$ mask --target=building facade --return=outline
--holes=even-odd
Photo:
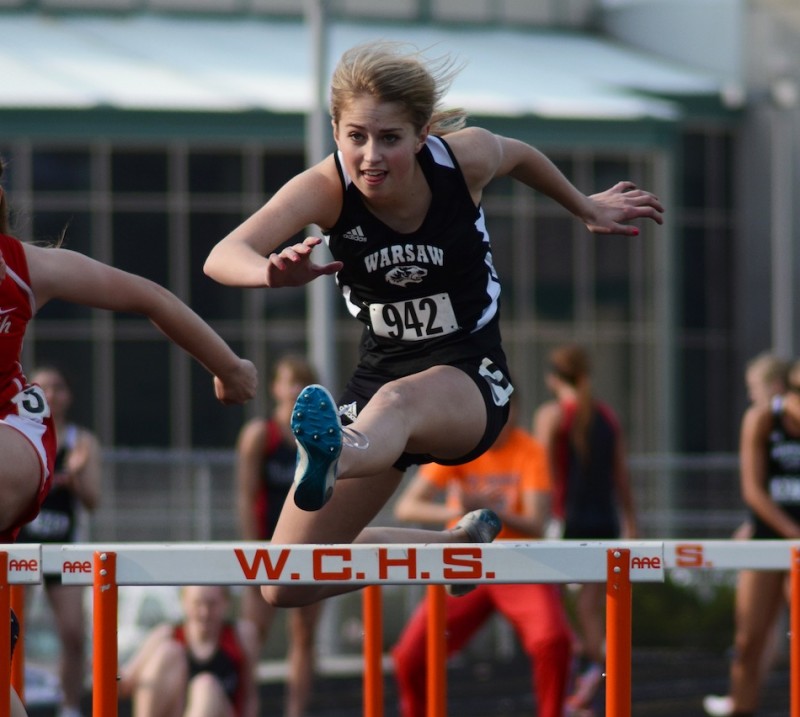
[[[796,15],[790,2],[659,2],[405,0],[382,3],[345,0],[323,4],[331,58],[351,40],[390,33],[424,47],[452,41],[466,61],[465,84],[454,83],[452,98],[469,109],[474,123],[531,142],[547,153],[579,188],[590,193],[625,178],[658,193],[667,207],[665,227],[646,227],[639,238],[594,238],[552,202],[508,180],[494,183],[483,199],[502,286],[505,346],[527,416],[544,397],[545,355],[559,341],[580,340],[592,350],[597,391],[618,409],[633,453],[639,457],[735,452],[744,400],[743,371],[747,357],[772,346],[791,356],[800,353],[791,299],[798,277],[796,220],[798,153]],[[288,0],[0,0],[0,28],[19,44],[0,52],[0,65],[13,90],[0,103],[0,146],[16,233],[27,240],[58,242],[169,286],[266,372],[279,352],[308,349],[310,300],[306,290],[239,290],[219,286],[202,275],[202,264],[210,248],[307,163],[313,50],[304,12]],[[78,394],[75,418],[95,428],[106,446],[230,449],[246,416],[265,410],[265,395],[245,409],[218,406],[207,375],[139,318],[53,304],[42,310],[26,348],[28,365],[57,359],[72,374]],[[355,359],[359,330],[335,297],[331,308],[333,385],[338,391]],[[276,47],[287,56],[301,40],[302,83],[273,61],[268,79],[260,71],[267,54],[246,62],[248,48]],[[709,52],[649,40],[666,35],[671,23],[706,31]],[[778,69],[743,39],[752,37],[785,57]],[[679,480],[664,467],[652,470],[655,484]],[[506,52],[494,62],[482,49],[492,41]],[[196,44],[206,47],[207,67],[198,61]],[[116,53],[92,55],[105,42]],[[46,67],[41,52],[59,58]]]

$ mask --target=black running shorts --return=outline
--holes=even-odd
[[[404,471],[414,465],[435,462],[446,465],[459,465],[475,459],[491,447],[508,419],[510,395],[513,390],[503,351],[499,350],[482,359],[473,359],[448,364],[465,372],[474,382],[479,389],[484,399],[487,415],[486,428],[480,441],[471,451],[457,459],[439,459],[429,454],[403,453],[393,466],[399,470]],[[341,414],[343,426],[351,423],[375,393],[384,385],[391,382],[395,378],[359,366],[354,373],[340,397],[339,405],[346,408]]]

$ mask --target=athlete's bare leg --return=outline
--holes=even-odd
[[[24,511],[30,506],[38,493],[42,477],[42,468],[38,454],[29,441],[18,431],[6,425],[0,424],[0,456],[4,457],[0,464],[0,530],[4,530],[15,524]]]
[[[360,413],[352,427],[369,438],[369,447],[365,450],[344,446],[339,462],[337,474],[339,478],[371,476],[390,468],[403,452],[432,454],[445,459],[462,457],[476,446],[485,431],[486,415],[483,397],[471,378],[461,370],[448,366],[437,366],[423,372],[388,383],[377,392]]]
[[[734,710],[743,713],[754,713],[758,706],[763,679],[762,662],[764,650],[778,615],[783,599],[784,572],[743,570],[738,574],[735,611],[736,625],[734,656],[731,666],[731,694],[734,704]]]

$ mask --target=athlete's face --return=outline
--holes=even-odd
[[[408,119],[400,104],[388,102],[381,102],[369,95],[360,95],[342,110],[338,123],[334,123],[334,136],[344,161],[345,168],[363,195],[374,201],[396,197],[403,198],[402,193],[408,191],[417,166],[415,155],[423,146],[427,132],[418,133]]]
[[[272,390],[273,396],[277,404],[288,404],[293,406],[297,398],[307,382],[294,371],[293,367],[283,362],[277,366],[272,386]]]
[[[182,592],[182,602],[187,624],[191,625],[199,636],[213,636],[221,627],[227,615],[229,604],[226,588],[219,586],[186,586]]]
[[[781,381],[769,381],[765,379],[760,370],[753,368],[746,372],[745,380],[749,399],[753,404],[762,406],[768,405],[773,396],[783,393],[784,388]]]

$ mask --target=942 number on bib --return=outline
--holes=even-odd
[[[459,329],[448,293],[443,293],[435,295],[397,302],[382,304],[374,303],[369,306],[371,328],[375,335],[401,341],[418,341],[434,338],[454,332]]]

